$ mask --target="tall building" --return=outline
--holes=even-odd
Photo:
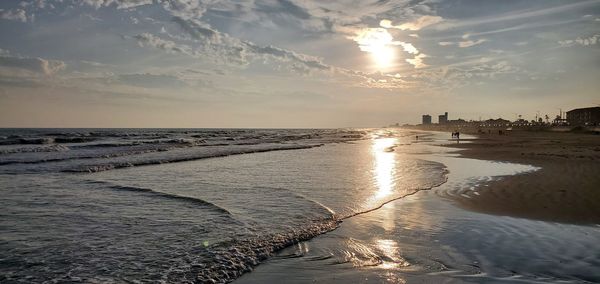
[[[446,113],[444,115],[440,115],[438,116],[438,120],[439,124],[446,124],[448,121],[448,112],[444,112]]]
[[[422,123],[423,125],[427,125],[432,123],[432,117],[430,115],[426,114],[427,115],[422,115]]]
[[[591,107],[587,108],[581,108],[572,110],[567,112],[567,120],[570,125],[600,125],[600,107]]]

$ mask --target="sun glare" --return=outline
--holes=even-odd
[[[358,43],[360,50],[370,53],[375,64],[378,69],[386,69],[392,66],[395,59],[395,49],[392,35],[385,29],[381,28],[371,28],[360,31],[353,39]]]
[[[394,49],[389,46],[386,45],[378,47],[373,51],[372,50],[371,55],[377,66],[382,69],[389,68],[391,65],[394,59]]]
[[[391,194],[395,185],[394,179],[395,167],[395,155],[389,152],[389,148],[394,146],[396,142],[396,138],[380,138],[374,140],[373,146],[372,146],[375,159],[374,171],[377,190],[375,197],[378,199],[385,197]]]

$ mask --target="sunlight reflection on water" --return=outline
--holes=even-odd
[[[373,140],[372,150],[374,157],[374,173],[377,190],[375,195],[376,199],[380,199],[391,194],[394,186],[395,164],[395,154],[391,150],[397,142],[397,138],[381,138]]]

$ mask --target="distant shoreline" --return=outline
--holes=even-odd
[[[501,130],[503,133],[508,132],[568,132],[587,133],[600,134],[600,126],[543,126],[539,125],[527,126],[482,126],[466,125],[444,124],[433,124],[429,125],[412,125],[398,126],[401,128],[413,130],[432,131],[442,131],[447,132],[458,131],[469,134],[498,134]]]

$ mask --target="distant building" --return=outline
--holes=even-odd
[[[463,119],[459,118],[460,119],[452,120],[448,120],[447,123],[452,124],[461,124],[463,125],[467,123],[467,121]]]
[[[432,123],[432,117],[429,115],[427,114],[422,116],[422,124],[424,125],[428,125]]]
[[[439,115],[438,118],[438,123],[441,124],[446,124],[448,121],[448,112],[444,112],[446,113],[443,115]]]
[[[511,125],[511,121],[500,118],[497,118],[499,119],[489,119],[483,122],[482,126],[491,127],[503,127]]]
[[[567,112],[567,120],[570,125],[600,125],[600,107],[591,107],[587,108],[581,108],[572,110]]]

